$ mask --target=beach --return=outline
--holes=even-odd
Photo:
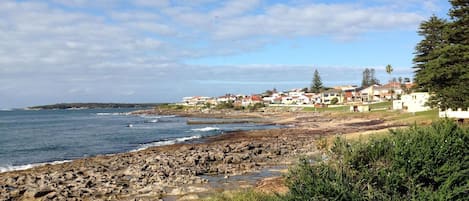
[[[231,119],[248,119],[258,122],[285,125],[285,127],[267,130],[237,131],[209,137],[202,140],[184,142],[179,144],[155,147],[132,152],[98,156],[80,159],[60,164],[40,166],[25,170],[0,173],[0,200],[160,200],[197,199],[202,194],[216,192],[210,183],[209,176],[219,176],[226,178],[236,175],[245,175],[271,167],[286,166],[296,163],[299,157],[307,156],[314,157],[320,157],[320,153],[316,148],[315,140],[326,136],[386,129],[400,126],[372,116],[360,117],[347,117],[333,116],[326,113],[304,112],[293,110],[250,112],[203,112],[187,111],[181,112],[154,110],[137,111],[135,114],[154,114],[165,115],[169,114],[186,116]],[[266,187],[266,181],[258,181],[262,184]]]

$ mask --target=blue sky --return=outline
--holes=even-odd
[[[360,83],[363,68],[375,68],[382,83],[390,78],[384,71],[384,65],[391,64],[394,68],[393,77],[412,77],[412,58],[415,45],[420,39],[416,33],[419,23],[433,14],[445,18],[450,4],[443,0],[368,0],[344,1],[294,0],[290,1],[244,0],[223,1],[209,0],[51,0],[1,0],[0,8],[0,109],[63,102],[175,102],[186,96],[198,95],[215,96],[227,93],[239,93],[250,94],[273,88],[283,90],[306,87],[310,84],[314,69],[318,69],[325,85],[329,86]]]

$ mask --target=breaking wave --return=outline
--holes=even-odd
[[[97,116],[113,116],[123,115],[127,115],[131,114],[127,112],[125,113],[96,113]]]
[[[200,128],[190,129],[193,131],[197,131],[204,132],[213,131],[220,130],[220,128],[216,127],[203,127],[205,128]]]
[[[50,162],[40,163],[30,164],[14,166],[7,166],[1,167],[0,165],[0,173],[19,170],[24,170],[29,169],[35,167],[47,165],[51,165],[60,164],[68,162],[71,162],[71,160],[64,160],[62,161],[58,161]]]
[[[143,144],[140,145],[139,148],[136,149],[131,151],[132,152],[144,150],[151,147],[159,146],[170,145],[178,143],[201,138],[200,134],[195,136],[192,136],[177,138],[176,139],[160,141]]]

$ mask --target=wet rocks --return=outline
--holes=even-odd
[[[276,163],[292,156],[314,150],[313,137],[301,138],[294,136],[272,137],[266,136],[246,137],[246,133],[242,133],[239,138],[233,138],[232,133],[229,140],[218,140],[206,143],[196,144],[185,144],[153,148],[137,152],[118,154],[110,156],[100,156],[92,158],[82,159],[68,163],[44,167],[39,167],[24,171],[10,172],[0,174],[0,200],[15,200],[30,199],[53,200],[80,200],[84,199],[95,200],[130,200],[134,199],[139,200],[157,200],[166,194],[176,193],[172,189],[169,193],[166,189],[188,185],[202,184],[208,182],[202,175],[235,175],[253,171],[260,169],[262,164]],[[183,195],[197,191],[204,190],[185,187],[178,193]],[[273,131],[268,132],[262,131],[262,135],[271,135]],[[280,135],[283,131],[278,131],[272,134]]]

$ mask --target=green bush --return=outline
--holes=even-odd
[[[434,123],[427,127],[419,127],[415,126],[405,130],[391,131],[391,136],[373,139],[366,143],[360,142],[351,143],[339,138],[335,141],[328,159],[312,165],[308,160],[302,159],[299,165],[289,171],[286,179],[290,192],[283,200],[468,200],[469,196],[469,130],[458,126],[456,123],[447,120]]]
[[[216,109],[230,109],[234,108],[234,106],[233,101],[226,101],[219,103],[216,107]]]
[[[247,107],[248,110],[251,111],[256,111],[258,109],[265,107],[264,103],[254,103],[256,104],[252,104]]]
[[[231,193],[221,193],[213,197],[206,199],[203,200],[207,201],[279,201],[283,200],[277,195],[273,195],[252,191],[254,190],[245,190],[243,191]]]

